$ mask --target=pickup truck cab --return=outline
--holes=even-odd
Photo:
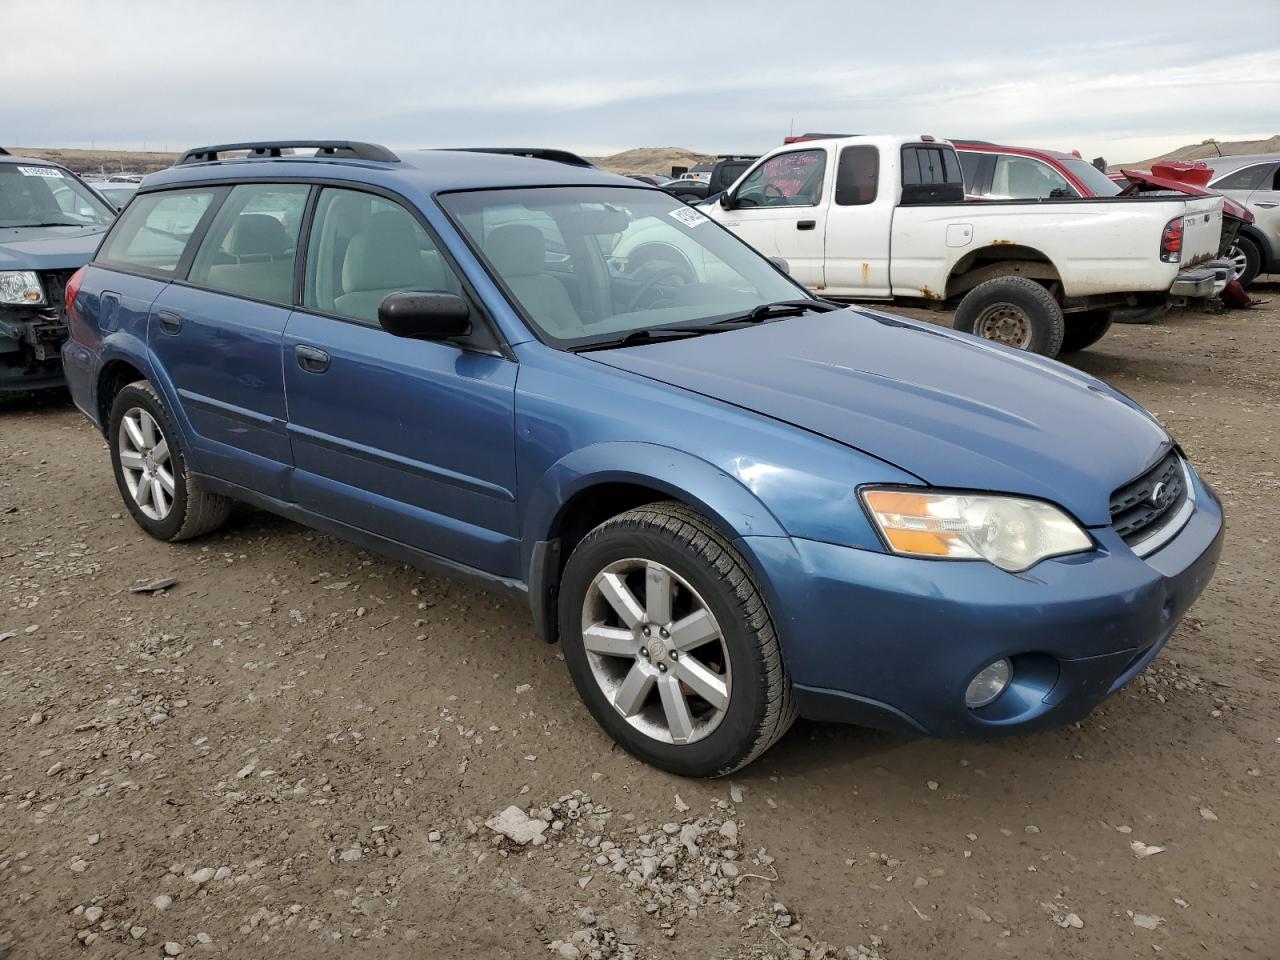
[[[1005,344],[1049,356],[1090,345],[1106,333],[1111,310],[1159,305],[1172,298],[1209,299],[1226,286],[1229,270],[1225,265],[1207,265],[1218,249],[1222,223],[1222,198],[1210,197],[997,200],[966,203],[961,161],[951,143],[926,137],[854,136],[784,145],[765,155],[716,202],[699,208],[768,256],[784,257],[794,278],[825,297],[856,299],[915,299],[956,307],[955,328]]]

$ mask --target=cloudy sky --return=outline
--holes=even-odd
[[[1280,0],[1232,0],[1229,16],[1200,0],[1171,0],[1137,5],[1091,0],[771,0],[685,0],[679,3],[583,0],[430,0],[396,3],[379,0],[164,0],[62,0],[53,6],[5,1],[0,144],[177,149],[204,143],[295,137],[364,139],[396,146],[493,145],[556,146],[600,154],[637,146],[684,146],[709,152],[762,151],[794,131],[925,133],[1074,149],[1114,161],[1141,159],[1203,138],[1250,139],[1280,133]]]

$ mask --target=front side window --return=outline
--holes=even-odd
[[[458,294],[462,289],[458,278],[434,242],[414,216],[398,203],[369,193],[337,188],[325,188],[321,193],[315,211],[308,247],[303,305],[316,311],[373,325],[378,324],[378,309],[385,296],[398,292],[444,292]]]
[[[826,150],[808,150],[784,153],[773,157],[758,166],[747,175],[733,195],[739,207],[784,206],[816,206],[821,199],[826,159]]]
[[[996,159],[989,196],[995,199],[1058,199],[1077,198],[1078,194],[1062,175],[1043,162],[1027,157],[1000,153]]]
[[[242,184],[233,188],[216,214],[193,262],[188,278],[189,283],[221,292],[284,305],[291,305],[297,242],[302,215],[310,187],[304,184]]]
[[[835,203],[840,206],[866,205],[875,201],[878,189],[879,152],[876,147],[868,145],[844,147],[840,152],[835,190]]]
[[[640,330],[673,325],[708,325],[768,303],[809,296],[748,245],[701,214],[661,191],[612,187],[558,187],[479,191],[443,195],[442,204],[534,330],[543,339],[569,349],[615,339]]]
[[[53,166],[4,163],[0,165],[0,227],[81,226],[104,225],[111,223],[115,213],[86,186],[67,172]]]
[[[213,200],[213,189],[170,191],[140,195],[120,218],[98,254],[98,261],[134,268],[147,272],[170,275],[176,271],[192,235]]]

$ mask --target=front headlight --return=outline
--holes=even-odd
[[[892,552],[909,556],[948,559],[983,559],[1008,572],[1020,572],[1047,558],[1086,551],[1093,547],[1093,542],[1080,526],[1060,509],[1042,501],[1009,496],[912,490],[867,488],[860,491],[868,512]]]
[[[9,304],[40,305],[45,303],[44,292],[37,273],[30,271],[0,271],[0,303]]]

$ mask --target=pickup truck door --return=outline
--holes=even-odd
[[[788,261],[791,277],[811,289],[821,291],[825,285],[824,268],[827,202],[830,174],[827,148],[808,148],[777,154],[765,160],[748,173],[730,195],[730,207],[716,210],[716,219],[765,256],[780,256]]]
[[[881,161],[879,148],[868,143],[842,146],[836,161],[835,184],[831,203],[827,210],[825,283],[828,294],[861,298],[890,298],[890,240],[896,193],[892,180],[881,183]],[[889,170],[896,169],[896,164],[889,164]]]

